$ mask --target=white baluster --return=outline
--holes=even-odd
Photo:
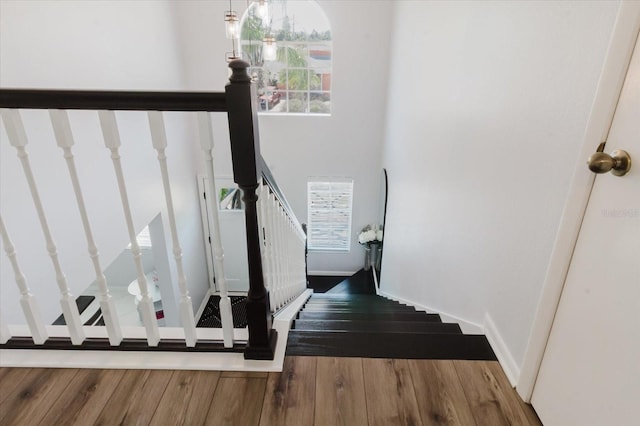
[[[137,273],[138,283],[140,289],[141,297],[138,307],[141,313],[142,319],[146,332],[148,345],[153,347],[158,345],[160,338],[153,300],[150,296],[147,282],[142,261],[142,255],[137,240],[136,231],[133,222],[132,215],[123,172],[119,150],[121,143],[115,115],[114,111],[99,111],[98,113],[106,147],[111,151],[111,157],[118,184],[122,204],[130,241],[133,258]]]
[[[281,283],[281,274],[279,262],[279,238],[277,234],[277,203],[275,195],[272,191],[269,191],[268,198],[269,224],[270,245],[272,278],[274,290],[275,305],[277,310],[281,305],[282,286]]]
[[[299,250],[299,270],[300,288],[300,292],[303,292],[307,287],[306,264],[306,236],[303,230],[298,226]]]
[[[281,244],[281,264],[283,288],[283,292],[282,305],[284,306],[288,301],[288,289],[289,285],[288,274],[288,260],[287,243],[285,230],[284,217],[282,208],[279,200],[277,206],[278,228],[278,232],[280,236]]]
[[[260,232],[261,249],[264,281],[265,281],[265,286],[269,293],[270,307],[271,312],[275,312],[275,302],[274,298],[270,259],[270,251],[269,243],[270,231],[267,226],[268,220],[268,215],[267,211],[268,207],[268,194],[269,192],[268,187],[261,178],[260,186],[258,193],[258,220]]]
[[[67,112],[63,110],[50,110],[49,112],[58,146],[63,150],[82,222],[87,242],[88,250],[94,269],[99,290],[99,302],[104,319],[110,343],[113,346],[118,346],[121,342],[123,338],[115,305],[109,292],[106,279],[99,258],[99,252],[95,243],[84,200],[75,164],[74,156],[72,152],[74,141],[68,117]]]
[[[263,185],[262,206],[264,212],[263,219],[265,234],[265,242],[264,246],[265,252],[265,262],[267,263],[270,301],[270,308],[273,313],[277,310],[277,284],[274,259],[273,238],[273,232],[271,210],[272,202],[270,189],[269,189],[268,185]]]
[[[0,314],[0,344],[4,344],[8,342],[11,338],[12,337],[9,329],[2,316]]]
[[[172,237],[173,251],[178,273],[178,285],[181,296],[180,301],[180,306],[181,320],[185,335],[186,345],[190,347],[195,346],[197,338],[193,309],[187,286],[182,260],[182,250],[179,241],[170,185],[167,162],[167,158],[165,152],[167,144],[164,122],[162,112],[156,111],[149,111],[148,116],[150,127],[153,147],[158,152],[157,157],[159,162],[165,194],[169,223]]]
[[[205,164],[207,168],[210,192],[209,200],[210,206],[209,210],[212,216],[213,229],[212,242],[212,248],[214,259],[214,274],[216,282],[220,292],[220,296],[219,307],[223,332],[224,347],[233,347],[233,320],[231,303],[228,293],[224,268],[224,252],[221,240],[218,209],[218,194],[215,182],[215,175],[213,157],[214,142],[213,137],[211,118],[209,112],[198,112],[198,121],[201,146],[205,154]]]
[[[30,165],[28,154],[25,148],[27,140],[19,111],[7,109],[0,110],[11,145],[15,147],[21,162],[36,209],[43,233],[45,237],[47,250],[55,271],[57,284],[61,293],[61,305],[64,317],[68,327],[71,340],[74,345],[79,345],[84,341],[85,336],[77,306],[69,288],[58,258],[57,249],[52,237]]]
[[[291,282],[290,275],[289,242],[287,230],[286,215],[284,210],[280,204],[279,214],[280,220],[281,232],[283,239],[283,263],[284,267],[285,289],[285,297],[284,304],[287,304],[289,302],[291,295]]]
[[[279,308],[283,305],[283,283],[282,258],[281,235],[279,231],[278,218],[278,201],[274,194],[272,194],[271,201],[271,210],[272,228],[275,272],[275,283],[277,296],[276,299],[276,307]]]
[[[15,279],[21,294],[21,298],[20,302],[32,336],[33,341],[37,345],[43,344],[47,340],[48,336],[34,297],[31,293],[24,276],[18,263],[15,249],[6,229],[4,222],[0,215],[0,231],[5,251],[14,271]]]
[[[279,231],[282,238],[282,257],[284,290],[283,301],[283,305],[286,305],[288,303],[290,294],[290,281],[288,263],[289,263],[288,240],[288,236],[286,232],[286,223],[284,211],[281,204],[279,202],[278,204]]]
[[[291,301],[294,295],[295,291],[295,285],[294,266],[295,254],[294,247],[292,239],[292,224],[290,219],[287,213],[285,211],[285,221],[287,241],[287,252],[288,266],[289,288],[289,294],[288,301]]]

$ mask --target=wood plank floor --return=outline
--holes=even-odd
[[[286,357],[283,373],[252,373],[207,371],[38,369],[0,368],[0,425],[240,425],[297,425],[460,425],[464,426],[541,425],[532,408],[523,403],[509,384],[498,363],[494,361],[463,361],[309,357]]]

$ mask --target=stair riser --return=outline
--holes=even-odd
[[[405,305],[394,302],[388,302],[360,301],[355,301],[351,302],[347,301],[310,301],[305,304],[305,306],[336,306],[340,307],[347,306],[363,306],[386,307],[395,307],[408,308],[415,309],[415,308]]]
[[[361,307],[359,308],[330,308],[304,309],[303,312],[315,313],[316,312],[339,313],[358,313],[369,314],[373,313],[388,314],[400,313],[398,314],[407,313],[417,313],[413,310],[391,309],[382,309]]]
[[[289,334],[286,355],[295,356],[307,355],[320,356],[387,358],[422,359],[455,359],[478,360],[497,360],[485,336],[477,335],[447,334],[425,334],[338,332],[298,331],[292,329]]]

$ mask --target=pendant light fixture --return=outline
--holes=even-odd
[[[258,15],[262,20],[263,22],[267,22],[269,19],[269,9],[267,0],[260,0],[258,1],[257,10]]]
[[[234,10],[225,11],[225,22],[226,36],[230,39],[234,39],[238,38],[239,34],[239,20],[237,14]]]
[[[269,34],[263,38],[263,59],[266,61],[275,61],[277,57],[277,47],[275,38],[273,35]]]
[[[226,62],[230,62],[235,59],[238,59],[239,57],[237,53],[237,42],[239,38],[240,34],[240,28],[238,16],[236,12],[232,8],[232,4],[231,0],[229,0],[229,10],[225,12],[225,25],[226,37],[232,40],[232,52],[226,52],[225,56]]]

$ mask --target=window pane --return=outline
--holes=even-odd
[[[307,68],[308,64],[308,48],[306,42],[292,42],[288,43],[286,42],[282,44],[285,51],[286,49],[286,63],[289,68]]]
[[[308,82],[309,74],[308,70],[304,69],[289,69],[286,78],[286,86],[288,90],[306,90],[308,86]]]
[[[307,112],[308,108],[308,98],[306,93],[298,92],[288,92],[288,112],[297,113],[302,113]]]
[[[330,113],[331,109],[330,94],[327,92],[311,92],[310,97],[310,101],[309,112],[314,113]]]

